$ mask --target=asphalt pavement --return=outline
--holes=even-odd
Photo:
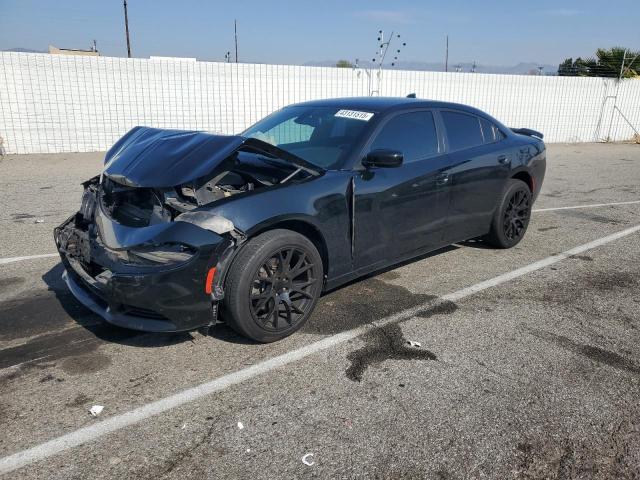
[[[260,345],[243,339],[221,324],[209,333],[145,334],[109,326],[74,300],[60,279],[62,270],[58,257],[21,258],[55,253],[51,230],[79,208],[82,181],[99,172],[103,154],[0,156],[0,472],[8,478],[397,478],[465,479],[470,478],[640,478],[640,230],[640,145],[616,144],[548,145],[548,172],[525,240],[512,250],[493,250],[476,241],[455,245],[356,282],[323,296],[304,330],[276,344]],[[88,414],[93,405],[105,406],[99,417]]]

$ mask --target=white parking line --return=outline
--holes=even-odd
[[[411,318],[434,302],[427,302],[364,326],[328,337],[308,345],[215,379],[137,408],[125,413],[106,418],[100,422],[63,435],[41,444],[0,459],[0,474],[4,474],[72,448],[97,439],[103,436],[180,406],[184,405],[294,362],[326,349],[335,347],[359,336],[373,328]],[[500,285],[517,278],[586,251],[596,248],[640,231],[640,224],[598,239],[498,276],[443,296],[439,301],[457,301],[489,288]]]
[[[640,200],[636,201],[616,202],[607,203],[594,204],[574,206],[556,207],[551,208],[533,209],[532,212],[541,212],[563,210],[595,208],[608,206],[623,205],[640,204]]]
[[[55,257],[59,255],[56,253],[52,253],[50,254],[46,254],[27,256],[14,257],[4,258],[0,258],[0,265],[2,265],[21,261],[37,259]]]

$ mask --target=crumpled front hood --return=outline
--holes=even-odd
[[[193,131],[168,130],[145,127],[135,127],[116,142],[106,155],[103,173],[119,183],[129,186],[163,188],[184,184],[209,174],[234,152],[246,142],[245,137],[216,135]]]

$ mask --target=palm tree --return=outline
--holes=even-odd
[[[598,64],[602,70],[612,74],[606,76],[622,76],[622,78],[630,78],[637,77],[640,71],[640,52],[633,52],[621,47],[614,47],[610,49],[597,49],[596,56],[598,60]]]
[[[558,71],[558,75],[563,76],[613,77],[617,79],[620,75],[624,78],[632,78],[640,76],[640,52],[636,52],[620,47],[614,47],[609,49],[598,49],[596,52],[596,58],[591,58],[583,59],[578,57],[574,62],[572,58],[568,58],[559,65]]]

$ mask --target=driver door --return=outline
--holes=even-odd
[[[369,267],[374,269],[425,251],[436,249],[442,245],[447,217],[450,192],[449,163],[448,158],[443,152],[443,146],[433,114],[429,109],[397,114],[390,118],[380,127],[366,151],[378,149],[388,149],[402,152],[404,157],[403,164],[396,168],[368,168],[354,175],[354,269]]]

